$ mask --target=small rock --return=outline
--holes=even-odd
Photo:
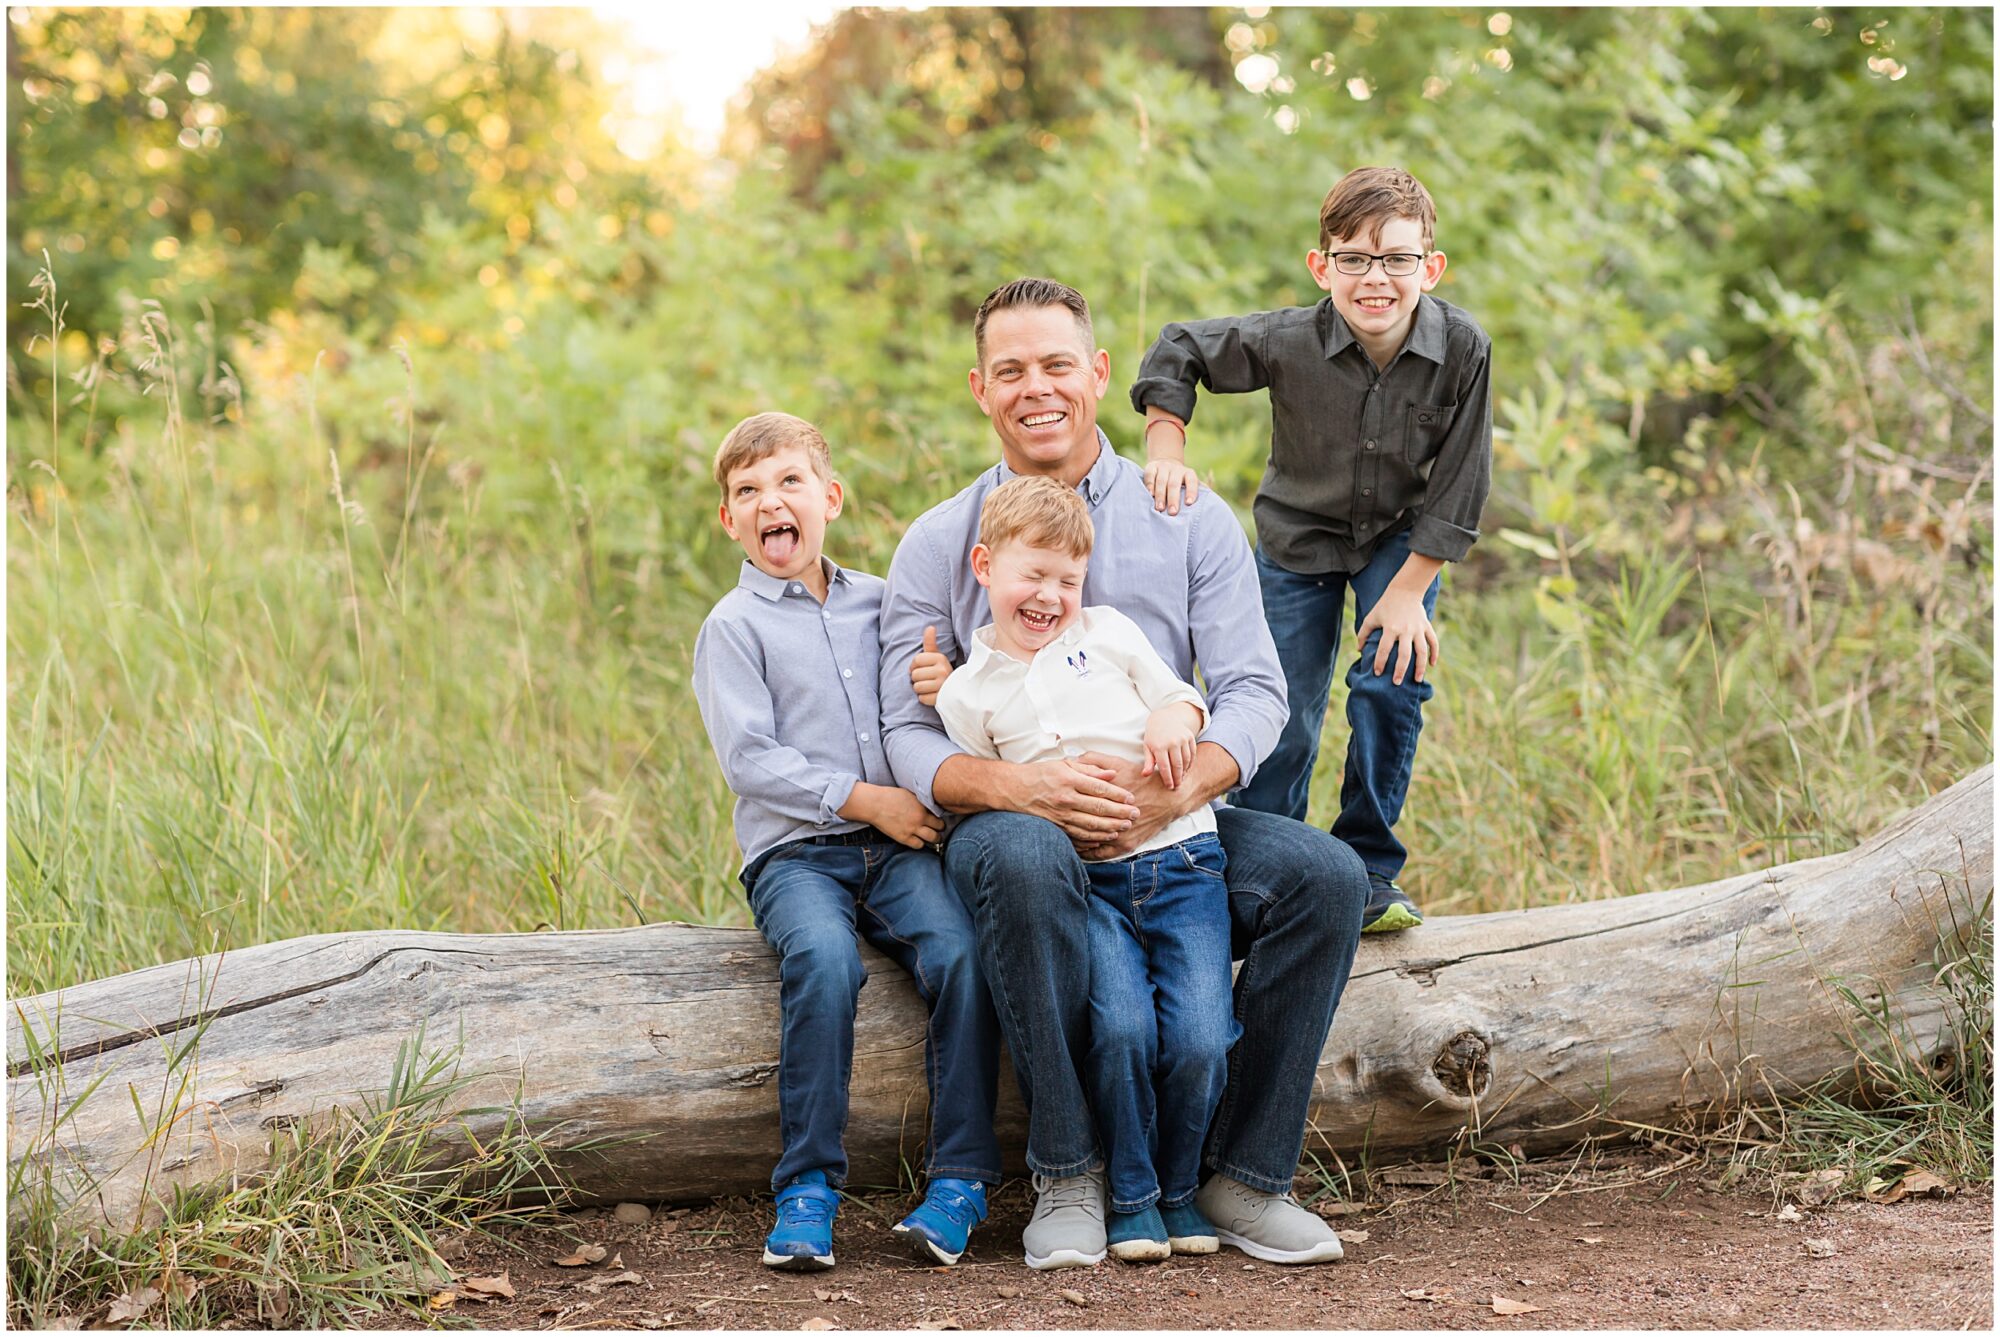
[[[1837,1252],[1837,1248],[1830,1240],[1819,1238],[1807,1238],[1804,1242],[1805,1251],[1811,1258],[1828,1258],[1834,1256]]]
[[[648,1206],[634,1202],[623,1202],[616,1205],[612,1213],[617,1222],[628,1225],[644,1225],[650,1221],[653,1212]]]
[[[1020,1288],[1007,1285],[996,1286],[996,1293],[999,1298],[1006,1299],[1018,1298],[1021,1293]]]
[[[1073,1305],[1081,1307],[1087,1307],[1089,1302],[1080,1292],[1072,1289],[1064,1289],[1057,1292],[1062,1299]]]

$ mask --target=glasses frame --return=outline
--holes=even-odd
[[[1380,254],[1352,251],[1322,252],[1330,268],[1336,272],[1348,277],[1366,277],[1379,261],[1385,276],[1398,278],[1415,276],[1421,269],[1424,263],[1434,251],[1421,253],[1399,252]],[[1347,256],[1364,257],[1368,262],[1360,271],[1352,271],[1341,268],[1340,260]],[[1406,273],[1398,273],[1391,269],[1389,262],[1393,259],[1407,259],[1413,262]]]

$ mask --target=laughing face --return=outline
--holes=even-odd
[[[1071,555],[1059,549],[1036,547],[1020,541],[1007,541],[992,549],[981,543],[972,548],[971,561],[976,580],[987,589],[997,648],[1017,660],[1028,661],[1076,622],[1080,611],[1081,588],[1088,566],[1088,557]]]
[[[1384,222],[1377,237],[1366,235],[1331,239],[1325,248],[1308,253],[1308,267],[1317,285],[1331,296],[1334,305],[1354,336],[1380,366],[1400,350],[1412,326],[1420,295],[1434,288],[1445,270],[1447,258],[1439,251],[1425,251],[1422,223],[1413,218],[1394,218]],[[1380,258],[1370,264],[1366,274],[1352,275],[1340,272],[1331,257],[1344,251],[1377,258],[1402,254],[1422,256],[1422,261],[1414,273],[1401,277],[1388,274]]]
[[[801,579],[819,596],[825,597],[824,574],[819,562],[827,524],[841,512],[843,493],[840,483],[819,476],[805,447],[785,447],[760,460],[730,470],[720,511],[722,526],[743,548],[750,561],[761,571],[783,580]]]
[[[1086,475],[1097,459],[1096,406],[1109,387],[1109,354],[1092,349],[1073,315],[1062,306],[1010,307],[992,313],[986,327],[983,365],[970,372],[970,388],[980,408],[992,421],[1008,467],[1018,474],[1054,476],[1073,486]]]

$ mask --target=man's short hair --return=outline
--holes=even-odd
[[[806,450],[813,469],[822,481],[832,481],[832,468],[829,447],[821,433],[809,422],[790,414],[779,412],[764,412],[747,417],[735,425],[723,440],[714,457],[713,474],[718,487],[727,492],[729,475],[735,470],[758,462],[784,449],[801,446]]]
[[[1366,167],[1354,169],[1341,178],[1326,195],[1320,209],[1319,246],[1323,252],[1332,240],[1367,235],[1371,245],[1379,245],[1382,228],[1393,219],[1408,218],[1420,223],[1423,248],[1427,254],[1433,247],[1436,216],[1433,199],[1423,185],[1408,172],[1396,167]]]
[[[1094,531],[1088,508],[1078,491],[1049,476],[1019,476],[1003,484],[987,495],[980,512],[979,541],[991,551],[1010,541],[1033,547],[1058,550],[1070,557],[1087,558],[1092,550]]]
[[[1078,290],[1051,279],[1024,276],[996,288],[985,297],[974,318],[975,351],[977,365],[984,367],[985,333],[989,319],[994,312],[1015,307],[1061,306],[1070,311],[1083,338],[1086,354],[1095,352],[1094,332],[1088,302]]]

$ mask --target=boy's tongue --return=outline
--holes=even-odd
[[[775,565],[784,565],[794,557],[798,547],[798,535],[795,529],[786,528],[764,535],[761,541],[762,551],[768,561]]]

